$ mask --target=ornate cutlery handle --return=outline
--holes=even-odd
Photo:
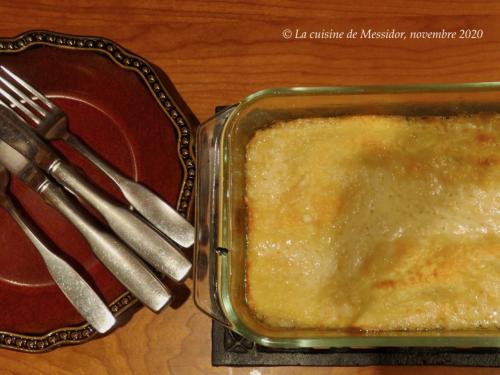
[[[50,174],[60,183],[71,191],[84,199],[104,217],[111,229],[140,256],[151,265],[174,280],[180,282],[186,279],[190,272],[192,266],[190,261],[157,232],[131,211],[111,200],[70,165],[65,161],[57,160],[49,167]]]
[[[126,177],[121,174],[98,156],[78,138],[72,134],[68,133],[64,138],[68,144],[78,151],[88,159],[110,178],[118,187],[129,203],[145,218],[159,230],[175,242],[180,245],[186,248],[193,245],[195,236],[194,227],[173,208],[150,190],[144,186]]]
[[[43,259],[51,276],[64,294],[71,303],[87,322],[99,332],[104,333],[108,331],[116,322],[115,318],[104,303],[95,292],[79,274],[67,263],[51,251],[46,243],[39,234],[37,229],[22,214],[15,206],[11,200],[6,198],[3,203],[5,208],[18,224],[39,252]]]
[[[47,180],[45,184],[39,188],[39,192],[46,201],[61,212],[84,236],[95,254],[106,267],[124,286],[142,302],[154,311],[158,311],[171,301],[171,294],[167,289],[144,263],[132,253],[128,247],[112,235],[101,229],[94,224],[90,216],[74,205],[57,185]]]

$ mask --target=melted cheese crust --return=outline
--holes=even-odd
[[[246,287],[248,305],[265,324],[276,327],[319,328],[358,328],[368,330],[406,330],[500,328],[500,119],[495,113],[452,117],[358,116],[302,119],[277,124],[257,132],[247,147],[246,177],[247,181],[248,237]]]

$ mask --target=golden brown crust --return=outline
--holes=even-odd
[[[267,325],[283,327],[394,329],[465,329],[479,327],[500,327],[500,320],[497,314],[500,302],[500,116],[494,113],[451,117],[352,116],[323,119],[303,119],[277,124],[256,133],[248,146],[246,163],[248,219],[247,298],[249,305]]]

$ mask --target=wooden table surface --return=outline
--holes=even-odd
[[[500,3],[487,0],[467,3],[453,0],[439,2],[369,1],[306,2],[289,0],[266,4],[258,0],[245,4],[224,0],[209,3],[202,1],[166,1],[96,0],[77,2],[17,0],[0,2],[0,37],[14,36],[29,29],[43,29],[83,35],[100,35],[111,39],[163,68],[199,119],[207,118],[213,111],[215,105],[232,103],[257,90],[277,86],[297,86],[494,81],[500,81]],[[211,368],[210,321],[189,300],[177,309],[168,309],[157,316],[143,308],[125,325],[106,337],[76,347],[64,348],[43,355],[32,355],[0,350],[0,374],[28,375],[33,374],[251,374],[416,374],[425,371],[431,374],[500,374],[499,370],[443,367],[412,368],[382,367],[350,368]],[[294,38],[304,32],[329,31],[393,30],[408,33],[407,39],[380,39],[356,38],[328,39]],[[461,29],[482,29],[483,37],[476,39],[427,39],[411,39],[409,33],[413,31],[442,31],[454,31]],[[291,31],[292,37],[286,40],[287,30]]]

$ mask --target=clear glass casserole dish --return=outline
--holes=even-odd
[[[260,91],[247,97],[239,104],[225,109],[199,127],[197,138],[197,183],[195,221],[197,236],[195,247],[194,299],[196,304],[201,310],[239,334],[263,346],[287,348],[376,347],[418,346],[439,347],[500,347],[500,330],[489,330],[483,329],[463,331],[388,331],[368,332],[351,330],[272,328],[262,323],[250,309],[246,301],[245,288],[246,216],[245,187],[245,158],[246,146],[256,131],[277,122],[310,117],[329,117],[365,114],[415,116],[445,116],[486,112],[500,113],[500,83],[471,83],[465,84],[353,87],[287,88]]]

